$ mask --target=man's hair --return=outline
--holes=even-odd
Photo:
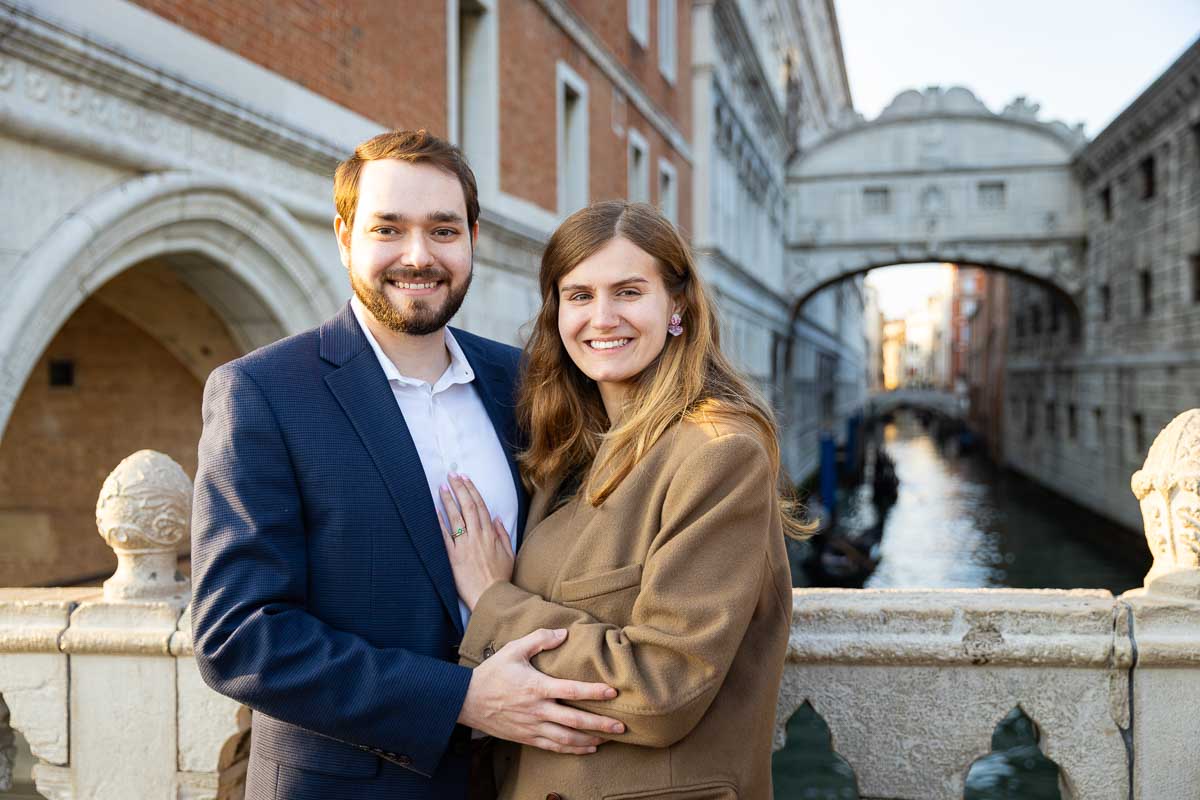
[[[423,129],[415,130],[395,130],[379,134],[359,144],[351,157],[339,164],[334,175],[334,200],[337,213],[348,227],[352,228],[359,195],[359,181],[363,165],[369,161],[393,159],[416,163],[429,163],[455,176],[461,185],[465,201],[468,228],[473,229],[480,212],[475,176],[459,148]]]

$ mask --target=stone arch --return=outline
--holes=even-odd
[[[1086,142],[1081,129],[1038,118],[1039,107],[1019,97],[1000,112],[990,111],[968,88],[933,88],[901,92],[874,121],[852,115],[815,143],[789,166],[790,223],[787,288],[800,306],[830,284],[881,266],[927,262],[950,262],[1009,271],[1051,287],[1074,308],[1085,262],[1084,195],[1074,164],[1075,155]]]
[[[83,301],[114,276],[152,257],[173,257],[192,288],[221,316],[240,345],[247,350],[316,324],[338,306],[342,297],[296,221],[276,203],[264,196],[253,196],[234,183],[216,177],[187,172],[165,172],[136,177],[93,198],[61,219],[15,268],[0,309],[0,432],[4,429],[29,372],[50,340]]]

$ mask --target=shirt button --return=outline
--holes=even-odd
[[[457,462],[452,462],[449,466],[449,470],[452,472],[457,472],[458,470],[458,466]]]

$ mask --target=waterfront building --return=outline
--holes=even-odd
[[[1003,434],[1005,414],[1005,379],[1008,356],[1007,345],[1009,312],[1008,297],[1009,276],[1001,272],[976,271],[977,302],[971,314],[965,316],[968,334],[966,371],[968,424],[980,436],[990,458],[1003,464]]]
[[[903,318],[884,321],[881,348],[881,355],[883,378],[883,390],[890,391],[901,388],[904,384],[904,354],[907,348],[906,331],[906,324]]]
[[[1128,494],[1129,475],[1138,466],[1155,434],[1178,413],[1197,404],[1200,388],[1200,40],[1190,48],[1080,152],[1072,165],[1084,198],[1087,244],[1077,298],[1077,320],[1057,297],[1025,282],[1012,281],[1004,457],[1010,466],[1069,497],[1135,529],[1140,523],[1139,507]]]
[[[786,281],[788,267],[787,226],[790,199],[786,188],[786,168],[807,142],[832,130],[836,120],[853,111],[833,2],[829,0],[696,0],[693,5],[693,58],[695,217],[694,239],[703,272],[713,283],[721,308],[724,341],[740,367],[766,388],[783,418],[783,461],[791,477],[801,479],[816,470],[820,430],[843,431],[846,418],[861,408],[865,395],[866,368],[861,281],[839,286],[797,309]]]
[[[4,183],[0,271],[0,586],[79,582],[111,573],[112,556],[94,532],[95,482],[135,449],[157,448],[194,472],[202,384],[212,368],[251,349],[313,325],[332,314],[350,293],[332,235],[331,171],[356,143],[387,127],[421,127],[461,143],[478,177],[482,212],[473,288],[455,324],[514,344],[538,304],[535,279],[543,241],[565,216],[588,202],[620,197],[654,203],[691,235],[720,302],[726,348],[781,406],[788,385],[797,391],[783,444],[794,477],[815,466],[817,424],[836,428],[862,398],[861,297],[854,286],[840,290],[792,322],[784,275],[785,165],[804,136],[826,128],[851,105],[832,2],[724,0],[419,0],[310,3],[152,0],[0,0],[0,162]],[[421,58],[396,42],[420,42]],[[786,384],[785,352],[797,366]],[[828,399],[828,416],[814,411]]]

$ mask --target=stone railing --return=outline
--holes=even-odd
[[[971,797],[1029,797],[1018,789],[995,795],[971,794],[967,774],[976,770],[1004,778],[1003,752],[1017,753],[1024,765],[1052,769],[1063,797],[1081,800],[1178,800],[1200,796],[1200,502],[1200,409],[1179,416],[1156,438],[1144,468],[1132,478],[1155,560],[1144,588],[1116,597],[1105,591],[946,590],[914,591],[795,590],[792,634],[779,707],[777,746],[785,744],[787,721],[801,708],[826,720],[833,749],[854,772],[861,797],[930,800]],[[118,556],[118,570],[101,589],[0,589],[0,792],[12,779],[14,729],[24,735],[35,763],[31,772],[38,792],[48,798],[237,798],[250,718],[244,708],[204,687],[192,656],[188,614],[189,582],[175,568],[176,553],[187,545],[191,484],[178,466],[161,454],[141,450],[122,462],[105,483],[97,507],[98,528]]]

